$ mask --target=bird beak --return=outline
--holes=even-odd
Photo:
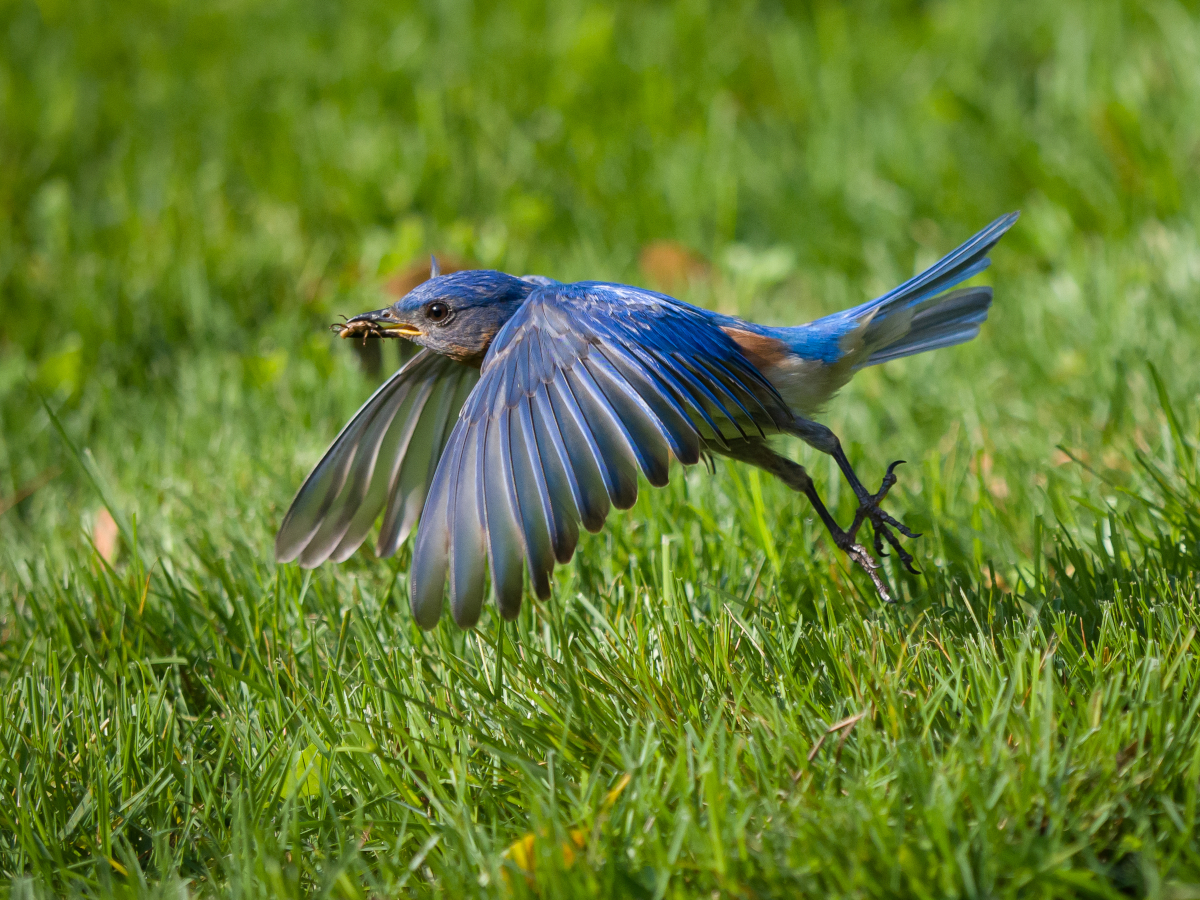
[[[350,337],[388,332],[403,337],[413,337],[421,334],[421,330],[408,323],[399,321],[391,307],[357,315],[346,321],[339,331],[341,337]]]

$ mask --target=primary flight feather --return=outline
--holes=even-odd
[[[654,487],[666,484],[671,457],[688,466],[710,453],[760,466],[807,496],[838,546],[869,573],[882,597],[889,598],[873,559],[855,538],[862,523],[871,522],[879,554],[885,539],[908,568],[913,562],[894,532],[915,536],[879,507],[895,478],[892,465],[874,494],[862,485],[830,430],[809,418],[861,367],[967,341],[977,334],[992,301],[991,288],[950,289],[988,267],[987,253],[1016,220],[1015,212],[997,220],[929,269],[875,301],[796,327],[767,327],[705,310],[652,291],[599,281],[562,284],[540,276],[517,277],[494,271],[466,271],[434,276],[388,308],[353,317],[341,335],[403,336],[424,347],[369,399],[339,435],[298,492],[276,538],[276,558],[308,567],[345,559],[359,547],[382,512],[377,554],[390,556],[417,527],[410,579],[412,613],[422,628],[433,628],[440,616],[448,582],[453,620],[467,628],[479,619],[488,581],[502,616],[513,619],[519,611],[526,579],[538,597],[547,597],[554,566],[572,558],[580,527],[598,532],[612,505],[623,510],[635,503],[639,470]],[[860,502],[855,521],[845,530],[832,518],[803,467],[769,449],[769,436],[790,433],[834,457]]]

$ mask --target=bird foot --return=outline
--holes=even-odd
[[[852,561],[856,563],[868,574],[881,598],[888,603],[893,603],[894,601],[878,572],[880,565],[861,544],[855,543],[852,535],[846,531],[833,534],[835,543]]]
[[[881,557],[888,555],[883,546],[885,539],[891,547],[905,568],[913,574],[920,574],[914,563],[914,557],[902,547],[895,532],[909,538],[915,538],[921,536],[882,510],[880,504],[897,480],[893,470],[905,461],[899,460],[890,464],[882,481],[880,489],[872,495],[864,490],[859,497],[859,506],[850,529],[833,534],[836,545],[868,573],[881,597],[887,602],[893,602],[878,572],[879,563],[873,559],[862,545],[856,542],[858,531],[865,522],[870,522],[874,534],[873,544],[877,555]]]

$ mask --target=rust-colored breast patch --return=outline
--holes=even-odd
[[[724,326],[720,329],[738,346],[749,361],[761,371],[772,369],[790,356],[787,346],[780,340],[729,326]]]

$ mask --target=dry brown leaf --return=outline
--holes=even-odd
[[[92,542],[97,552],[107,563],[111,564],[115,557],[119,533],[118,526],[106,507],[101,506],[97,511],[94,518],[92,532]]]
[[[641,252],[639,260],[640,268],[654,286],[669,293],[678,292],[692,283],[707,280],[710,274],[710,265],[695,252],[677,241],[661,240],[646,245]]]

